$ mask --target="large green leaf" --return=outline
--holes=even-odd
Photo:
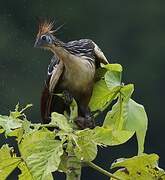
[[[118,100],[114,106],[113,106],[111,111],[107,113],[103,126],[106,128],[110,127],[117,131],[117,133],[120,137],[120,133],[126,133],[126,135],[123,134],[123,141],[125,136],[127,138],[124,140],[128,140],[128,134],[130,134],[130,138],[131,138],[133,133],[136,132],[138,143],[138,154],[142,153],[144,150],[144,143],[147,127],[147,116],[143,106],[137,103],[131,99],[130,98],[132,94],[133,90],[133,85],[126,85],[121,88],[120,93]]]
[[[104,64],[101,66],[109,71],[123,72],[121,71],[123,70],[121,65],[119,64],[108,64],[104,65]]]
[[[18,129],[13,129],[10,133],[6,134],[9,136],[13,136],[17,138],[15,139],[19,142],[18,143],[22,140],[24,133],[24,129],[22,128],[16,128]]]
[[[123,126],[128,117],[128,112],[127,105],[130,98],[132,94],[133,90],[134,89],[132,84],[122,87],[122,89],[120,91],[120,95],[118,99],[118,100],[114,106],[113,104],[112,110],[108,112],[104,122],[103,125],[105,127],[112,127],[117,130],[122,130],[123,128]]]
[[[97,154],[97,145],[94,140],[92,136],[93,132],[90,130],[86,129],[86,130],[79,131],[75,134],[78,136],[76,141],[76,145],[74,149],[75,154],[78,159],[81,160],[86,161],[90,161],[94,160]]]
[[[115,175],[122,179],[127,180],[157,180],[159,179],[164,180],[165,178],[165,173],[163,169],[159,168],[157,163],[159,158],[158,155],[154,154],[146,155],[148,154],[144,154],[140,156],[136,156],[132,158],[124,159],[120,159],[116,161],[116,162],[112,164],[111,168],[122,167],[113,174]],[[111,180],[116,180],[112,178],[111,178]]]
[[[15,110],[16,111],[10,111],[10,115],[8,116],[4,116],[0,115],[0,133],[3,133],[5,130],[5,135],[10,136],[16,136],[18,139],[18,135],[19,137],[21,136],[17,133],[19,133],[23,130],[25,130],[24,125],[27,121],[30,125],[31,123],[28,121],[27,120],[25,114],[23,112],[27,109],[33,105],[31,104],[29,104],[26,106],[21,110],[19,110],[19,104],[17,104]],[[19,128],[23,128],[22,127],[24,128],[22,130],[18,130]],[[2,129],[3,127],[3,131]],[[13,132],[14,131],[16,132]],[[26,134],[26,131],[25,132]]]
[[[10,117],[14,119],[17,119],[22,117],[26,118],[25,113],[24,115],[24,111],[33,106],[32,104],[27,104],[24,108],[20,109],[20,107],[19,102],[16,106],[14,111],[10,111]]]
[[[107,86],[104,80],[99,80],[101,81],[96,82],[94,86],[93,92],[89,105],[91,110],[94,111],[98,110],[102,110],[102,109],[105,105],[113,100],[116,96],[117,95],[115,91],[110,91]]]
[[[108,145],[110,146],[122,144],[126,142],[128,140],[133,136],[134,132],[130,131],[120,130],[116,130],[109,127],[107,128],[101,127],[97,127],[92,131],[94,132],[93,136],[93,140],[99,145]]]
[[[119,92],[121,84],[121,75],[122,69],[121,65],[117,64],[106,64],[108,65],[103,65],[103,69],[106,69],[107,71],[108,72],[104,72],[104,80],[102,79],[99,81],[95,83],[91,99],[89,105],[92,111],[101,110],[102,110],[107,103],[110,104],[111,101],[116,98],[118,92]]]
[[[4,161],[0,162],[0,174],[1,172],[0,177],[0,179],[4,180],[5,179],[6,179],[11,172],[18,166],[21,161],[21,159],[19,158],[8,158],[4,159]]]
[[[0,179],[2,180],[6,179],[13,170],[18,166],[21,161],[21,158],[15,157],[10,156],[12,155],[12,149],[7,146],[9,145],[3,145],[1,149],[0,150]]]
[[[30,173],[31,173],[34,179],[42,180],[47,179],[53,179],[51,172],[53,172],[57,170],[60,163],[60,158],[63,153],[62,142],[58,141],[60,140],[55,140],[55,135],[54,133],[47,130],[39,130],[29,135],[25,136],[20,145],[19,144],[19,149],[22,157],[26,163],[28,168],[30,169]]]
[[[145,137],[147,129],[148,121],[147,115],[143,106],[135,102],[134,100],[130,99],[128,102],[127,109],[128,107],[128,113],[127,122],[126,120],[123,126],[123,129],[131,131],[136,131],[136,135],[138,140],[138,152],[141,153],[144,151],[144,145]]]
[[[5,131],[6,136],[8,133],[12,132],[13,129],[16,129],[21,127],[22,125],[22,124],[21,120],[15,119],[9,116],[4,116],[0,115],[0,127],[2,127]]]
[[[19,180],[35,180],[33,177],[33,176],[30,171],[30,170],[27,166],[25,162],[22,161],[18,166],[18,168],[21,170],[21,174],[17,177],[19,177]]]
[[[106,127],[98,127],[98,126],[93,129],[94,130],[88,129],[87,129],[79,131],[76,132],[77,138],[75,138],[75,143],[76,145],[74,151],[75,149],[75,153],[78,158],[85,161],[91,161],[96,157],[97,151],[97,145],[105,146],[110,145],[108,146],[118,145],[126,142],[129,138],[133,136],[134,132],[130,131],[122,130],[119,131],[109,127],[105,128]]]
[[[61,114],[54,112],[53,112],[51,116],[51,124],[55,125],[61,129],[62,130],[66,132],[72,132],[73,130],[71,127],[70,123],[69,122],[65,116]]]
[[[107,71],[105,75],[105,80],[106,84],[109,89],[109,90],[113,90],[113,88],[114,88],[121,85],[121,73],[119,72],[115,72]]]
[[[103,67],[105,68],[109,71],[107,71],[104,76],[106,84],[110,91],[111,89],[111,92],[115,88],[122,85],[121,84],[122,69],[121,65],[117,64],[108,64]]]

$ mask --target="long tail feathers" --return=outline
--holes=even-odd
[[[65,106],[63,99],[61,97],[54,95],[50,93],[48,88],[49,87],[45,86],[42,93],[41,100],[41,104],[40,106],[41,110],[41,114],[42,120],[44,124],[49,123],[51,120],[51,113],[54,112],[63,113],[66,107]]]
[[[40,107],[41,109],[41,115],[43,122],[43,123],[47,123],[50,122],[50,117],[49,117],[51,112],[50,112],[52,101],[52,96],[51,96],[47,87],[44,87],[43,92],[42,90],[41,103]]]

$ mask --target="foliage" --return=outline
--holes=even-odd
[[[14,112],[10,112],[9,116],[0,116],[0,133],[5,133],[5,137],[14,136],[18,145],[19,155],[16,154],[13,148],[11,148],[7,145],[3,145],[0,150],[0,179],[6,179],[11,172],[17,167],[21,170],[21,174],[19,175],[19,179],[34,180],[32,179],[42,180],[46,179],[51,180],[53,179],[52,172],[57,171],[66,173],[69,179],[74,179],[74,176],[80,176],[81,164],[84,163],[88,164],[96,158],[98,146],[106,147],[109,146],[114,146],[125,143],[128,140],[136,133],[138,144],[138,156],[116,162],[112,164],[112,168],[121,167],[125,167],[118,170],[113,175],[94,166],[94,168],[114,179],[156,179],[160,178],[165,179],[165,172],[157,167],[158,156],[154,154],[149,155],[143,154],[144,148],[144,143],[147,127],[148,119],[144,107],[136,102],[131,97],[135,87],[132,84],[124,85],[121,80],[122,74],[122,67],[118,64],[109,64],[103,66],[99,69],[97,74],[99,81],[97,81],[94,87],[93,94],[90,103],[90,107],[96,117],[99,111],[100,112],[104,111],[110,105],[112,106],[110,111],[108,112],[102,125],[103,126],[97,126],[93,129],[78,130],[74,122],[77,116],[77,105],[74,99],[70,107],[71,115],[60,114],[53,112],[51,117],[51,121],[49,124],[31,123],[24,114],[24,110],[25,110],[32,105],[28,105],[20,111],[19,108],[19,103],[16,107]],[[49,130],[50,126],[53,130]],[[110,104],[114,102],[113,106]]]
[[[148,154],[144,154],[142,155],[133,157],[133,158],[124,159],[120,159],[116,161],[116,162],[112,164],[111,168],[122,167],[114,173],[114,174],[123,179],[128,180],[134,179],[135,180],[142,180],[146,179],[147,180],[160,179],[165,179],[165,174],[163,169],[159,168],[157,163],[158,163],[159,156],[155,154],[146,155]]]

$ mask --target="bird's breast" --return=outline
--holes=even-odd
[[[81,94],[89,89],[93,83],[95,74],[95,66],[90,64],[90,63],[85,60],[83,60],[87,62],[80,62],[80,64],[79,65],[75,65],[69,68],[65,68],[62,80],[60,84],[61,88],[64,89],[68,90],[72,93]]]

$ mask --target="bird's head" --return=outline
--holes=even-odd
[[[59,28],[55,29],[57,30],[52,30],[53,26],[53,22],[45,21],[39,24],[39,29],[36,39],[34,46],[35,47],[47,49],[51,50],[54,46],[60,46],[62,42],[56,38],[54,34],[56,33]]]

